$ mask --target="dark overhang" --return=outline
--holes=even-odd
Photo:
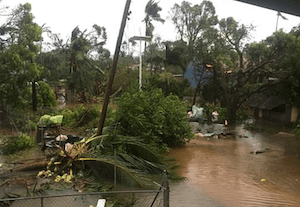
[[[258,6],[270,9],[281,12],[298,16],[300,16],[300,0],[235,0],[242,2]]]

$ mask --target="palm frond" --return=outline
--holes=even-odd
[[[164,169],[164,167],[163,165],[151,162],[148,161],[137,156],[132,155],[125,153],[117,153],[117,155],[121,158],[123,162],[128,168],[132,168],[138,170],[139,170],[150,173],[157,172],[162,173]]]
[[[112,178],[113,176],[113,170],[115,165],[117,168],[117,178],[120,183],[132,186],[139,187],[143,187],[142,179],[137,176],[138,173],[123,166],[117,163],[116,163],[112,160],[105,159],[101,158],[81,158],[78,160],[83,161],[88,166],[92,169],[95,174],[96,175],[108,177]]]
[[[87,139],[83,139],[79,142],[85,142],[87,145],[90,141],[91,142],[95,140],[103,139],[107,137],[108,137],[107,133],[106,135],[94,136],[96,137],[93,136]]]
[[[122,143],[125,144],[129,153],[133,154],[138,157],[143,158],[145,160],[155,163],[161,164],[161,160],[160,157],[151,150],[144,145],[140,143],[135,143],[130,142],[126,143]]]
[[[141,137],[126,136],[120,135],[115,135],[113,140],[110,140],[112,145],[122,145],[126,147],[126,150],[127,152],[136,156],[144,159],[148,161],[156,163],[161,164],[161,158],[158,156],[159,155],[152,150],[153,149],[157,148],[156,147],[149,144],[147,145],[143,143],[142,144],[143,140]]]

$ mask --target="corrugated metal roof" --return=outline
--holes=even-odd
[[[300,16],[300,1],[298,0],[235,0],[242,2],[258,6],[270,9],[277,11],[286,13],[298,16]]]
[[[272,95],[267,94],[269,93],[258,93],[260,94],[255,94],[251,96],[247,102],[245,104],[248,106],[261,109],[265,109],[270,110],[279,106],[286,103],[287,102],[279,97]]]

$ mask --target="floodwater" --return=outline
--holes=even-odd
[[[197,137],[185,146],[171,150],[170,155],[176,158],[180,165],[179,173],[186,178],[184,181],[176,182],[170,184],[170,206],[174,207],[225,206],[300,206],[300,158],[298,153],[300,153],[300,140],[297,140],[292,134],[278,133],[279,128],[273,127],[273,133],[263,133],[253,132],[243,129],[243,125],[234,129],[235,135],[231,137],[217,139],[212,137]],[[260,151],[264,153],[255,153]]]

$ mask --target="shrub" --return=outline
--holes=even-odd
[[[228,119],[227,116],[227,108],[218,106],[205,106],[205,111],[204,116],[207,120],[207,113],[206,115],[207,110],[208,110],[210,114],[214,111],[216,110],[217,111],[219,115],[218,117],[219,123],[224,123],[224,120]],[[239,109],[236,114],[236,120],[237,122],[241,122],[245,121],[248,117],[247,113],[242,109]]]
[[[33,138],[26,134],[23,134],[17,137],[10,137],[6,138],[3,150],[3,154],[8,155],[8,154],[12,154],[18,151],[26,149],[31,148],[35,145],[35,142]]]
[[[187,90],[188,90],[190,85],[187,79],[180,81],[176,80],[172,75],[171,77],[168,81],[161,76],[157,75],[152,75],[147,77],[145,82],[143,86],[143,90],[153,90],[153,88],[161,88],[165,96],[172,94],[177,96],[182,99],[186,94]]]
[[[119,128],[122,134],[130,136],[138,136],[146,140],[146,142],[151,143],[155,142],[161,146],[167,145],[169,147],[181,145],[185,143],[185,139],[190,139],[192,136],[191,130],[187,121],[186,113],[186,109],[184,105],[177,96],[172,95],[165,97],[161,89],[154,89],[149,91],[128,92],[123,94],[118,102],[118,109],[116,113],[116,120],[119,124]]]
[[[218,117],[218,121],[219,123],[223,123],[227,116],[227,109],[222,107],[217,106],[213,106],[209,105],[208,106],[204,106],[204,113],[203,115],[205,119],[207,119],[210,117],[207,117],[207,112],[208,112],[210,116],[213,111],[217,111],[219,115]]]
[[[69,127],[84,128],[84,129],[89,128],[94,128],[98,126],[98,122],[101,115],[101,105],[97,105],[87,106],[80,105],[75,108],[66,108],[57,112],[57,114],[60,114],[64,116],[62,125]],[[107,111],[106,118],[104,126],[110,125],[113,121],[114,119],[114,115],[115,111],[111,108],[109,107]]]
[[[56,106],[56,98],[54,93],[50,85],[43,81],[38,81],[38,90],[37,97],[39,106],[44,107],[49,107]]]
[[[62,125],[66,126],[71,127],[75,124],[76,120],[76,118],[75,120],[77,114],[76,113],[74,110],[75,109],[66,108],[62,110],[57,112],[57,114],[59,114],[63,115],[63,120]]]
[[[20,128],[24,134],[25,131],[27,133],[33,131],[37,129],[37,124],[31,120],[27,120],[27,122],[25,122],[21,125],[20,126],[21,123],[20,122],[16,123],[19,125],[20,125],[19,130]]]
[[[241,108],[237,111],[236,116],[236,121],[237,121],[241,123],[248,119],[248,114],[246,112],[243,108]]]

